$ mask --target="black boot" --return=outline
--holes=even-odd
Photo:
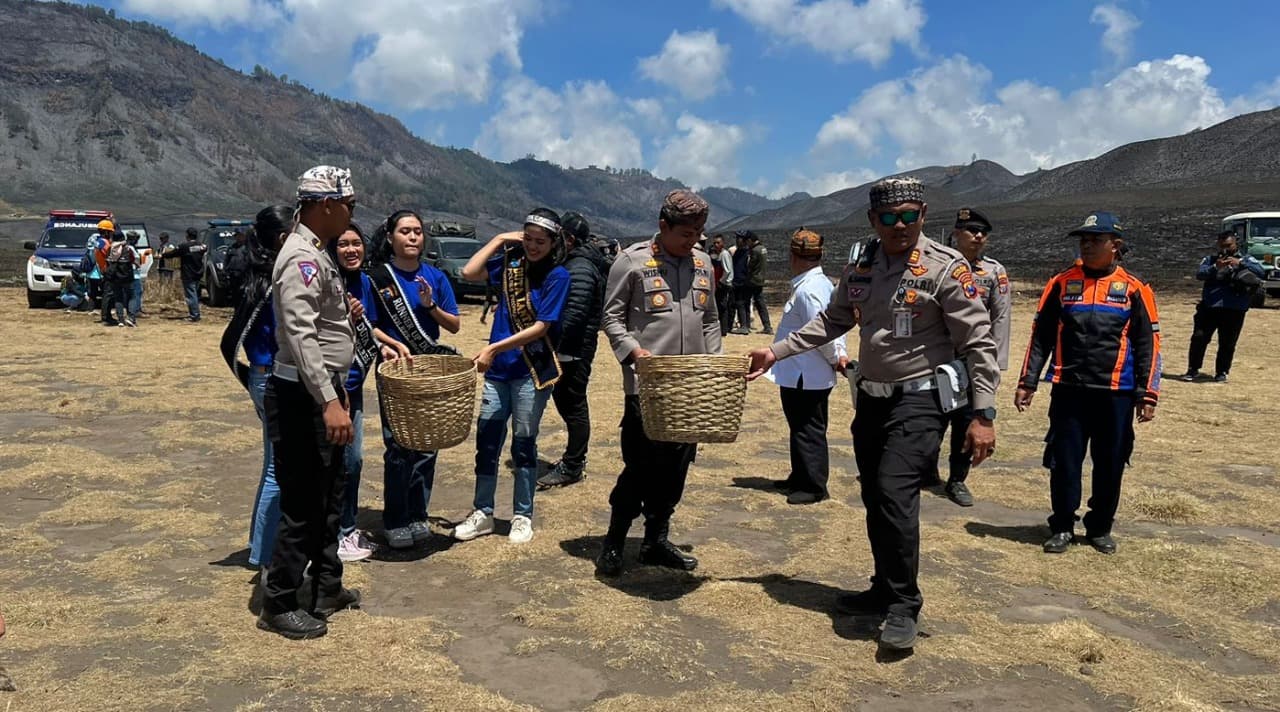
[[[314,617],[302,610],[289,611],[277,614],[269,614],[264,610],[257,622],[257,627],[263,630],[279,634],[287,638],[297,640],[314,638],[326,635],[327,629],[325,622]]]
[[[360,608],[361,595],[358,589],[341,588],[335,596],[320,596],[315,600],[314,607],[311,613],[317,619],[326,620],[336,612],[347,609],[356,609]]]
[[[601,576],[614,577],[619,575],[623,568],[623,552],[628,531],[631,524],[631,519],[620,515],[615,510],[611,515],[610,526],[604,538],[603,549],[596,561],[596,574]]]
[[[687,571],[693,571],[696,567],[698,562],[696,558],[685,553],[668,540],[669,524],[669,519],[646,519],[645,528],[645,536],[640,549],[639,560],[643,564],[670,568]]]

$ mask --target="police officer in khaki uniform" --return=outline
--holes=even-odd
[[[926,209],[922,185],[914,179],[895,178],[877,182],[870,190],[869,220],[878,235],[856,264],[847,267],[827,309],[785,340],[751,352],[753,379],[766,371],[774,362],[827,343],[860,325],[858,399],[852,431],[875,570],[870,590],[840,597],[836,603],[846,612],[887,615],[879,641],[882,648],[899,651],[914,647],[916,622],[923,600],[917,583],[919,564],[919,495],[922,484],[934,471],[947,415],[943,409],[968,396],[976,413],[966,432],[966,448],[977,465],[994,450],[995,393],[997,382],[996,347],[990,335],[990,322],[967,264],[959,253],[921,235]]]
[[[1011,319],[1011,298],[1009,278],[1003,265],[984,254],[992,231],[992,225],[985,215],[973,208],[961,208],[957,213],[955,224],[947,244],[957,249],[964,257],[971,271],[978,290],[978,296],[990,315],[992,336],[997,346],[997,360],[1000,371],[1006,370],[1008,365]],[[960,506],[973,506],[973,497],[965,482],[970,471],[971,455],[963,449],[968,424],[972,418],[972,407],[966,406],[952,411],[949,464],[949,475],[944,491],[947,497]]]
[[[353,440],[353,426],[345,396],[344,380],[353,360],[353,335],[342,276],[324,247],[343,233],[351,223],[355,200],[349,170],[321,165],[304,173],[298,186],[299,221],[276,256],[272,284],[278,350],[264,400],[268,431],[273,443],[276,477],[280,490],[281,518],[270,568],[266,572],[264,603],[257,627],[293,639],[314,638],[327,633],[325,619],[335,611],[358,605],[359,591],[342,588],[342,564],[337,555],[339,519],[345,482],[343,463],[344,448]],[[309,563],[311,568],[313,601],[310,611],[299,608],[297,592]]]
[[[689,190],[675,190],[667,195],[660,210],[658,233],[650,240],[632,245],[617,256],[608,275],[602,327],[623,370],[625,408],[621,428],[621,445],[624,467],[610,496],[611,518],[596,573],[612,577],[621,573],[623,546],[632,521],[642,513],[645,519],[645,534],[639,557],[641,563],[692,571],[698,562],[668,541],[669,521],[681,497],[689,467],[696,453],[696,444],[650,441],[643,429],[634,360],[652,355],[710,354],[721,352],[721,334],[714,294],[714,273],[710,256],[696,247],[710,211],[707,202]]]

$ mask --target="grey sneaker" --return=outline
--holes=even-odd
[[[960,481],[948,481],[944,490],[946,496],[959,506],[965,507],[969,507],[973,506],[974,502],[972,495],[964,482]]]
[[[403,527],[386,530],[385,535],[388,545],[393,549],[407,549],[412,547],[414,543],[414,538],[412,534],[411,527]]]
[[[431,532],[427,521],[416,521],[410,523],[408,527],[411,533],[412,539],[414,543],[421,543],[426,541],[431,537]]]

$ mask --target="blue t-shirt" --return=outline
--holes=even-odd
[[[271,367],[274,361],[274,356],[278,348],[275,336],[275,321],[272,300],[268,299],[260,311],[258,320],[257,327],[245,337],[244,347],[250,366]]]
[[[541,285],[530,289],[530,299],[538,320],[550,324],[548,335],[553,343],[558,342],[559,324],[569,288],[570,276],[564,266],[556,266],[549,272]],[[505,351],[495,356],[492,364],[485,374],[485,378],[500,382],[512,381],[531,377],[531,373],[521,354],[520,348]],[[499,296],[492,321],[490,343],[497,343],[511,336],[513,332],[504,294]],[[490,283],[501,289],[502,284],[503,254],[492,256],[487,263]]]
[[[372,280],[365,272],[349,272],[344,274],[344,282],[347,293],[356,298],[363,305],[366,319],[377,328],[379,322],[378,300]],[[344,388],[351,393],[361,390],[368,373],[363,373],[353,360]],[[371,370],[376,368],[376,363],[370,366]]]
[[[457,317],[459,311],[452,288],[446,276],[439,269],[427,264],[421,264],[416,272],[407,272],[391,266],[404,296],[423,331],[433,339],[438,340],[440,336],[440,328],[427,309],[422,308],[416,278],[421,275],[432,288],[432,298],[438,308]],[[373,323],[389,336],[403,343],[409,344],[385,312],[379,311],[379,319]],[[376,269],[386,269],[380,266]]]

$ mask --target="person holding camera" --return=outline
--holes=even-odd
[[[1237,342],[1252,299],[1260,287],[1266,272],[1261,263],[1239,249],[1238,239],[1232,231],[1223,231],[1217,238],[1218,253],[1204,257],[1197,271],[1196,278],[1204,282],[1201,299],[1194,314],[1194,330],[1190,341],[1187,372],[1182,376],[1182,381],[1191,382],[1197,379],[1209,343],[1216,331],[1218,335],[1218,348],[1215,361],[1215,382],[1223,383],[1227,381]]]

